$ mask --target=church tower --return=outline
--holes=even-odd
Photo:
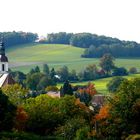
[[[8,59],[5,55],[5,49],[3,41],[1,41],[0,44],[0,74],[8,73]]]

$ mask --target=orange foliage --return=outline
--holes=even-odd
[[[28,117],[28,116],[23,107],[19,106],[17,109],[16,116],[16,124],[15,128],[18,130],[20,130],[20,131],[24,129],[26,121],[27,121]]]
[[[95,88],[94,84],[90,83],[89,82],[87,87],[83,89],[79,89],[79,93],[82,93],[80,94],[85,93],[90,94],[92,96],[96,94],[97,92]]]
[[[98,113],[95,117],[96,120],[100,120],[105,119],[109,117],[109,111],[110,107],[107,105],[105,105],[100,109],[99,114]]]
[[[75,105],[79,106],[82,110],[83,110],[87,112],[90,112],[89,106],[88,108],[85,104],[81,103],[79,97],[77,100],[76,98]]]

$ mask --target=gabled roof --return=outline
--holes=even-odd
[[[55,98],[57,97],[60,98],[60,92],[56,92],[50,91],[47,93],[47,95],[52,97]]]
[[[2,87],[6,85],[15,84],[15,82],[12,77],[9,73],[3,73],[5,74],[0,74],[0,87]]]
[[[103,105],[105,101],[105,97],[107,96],[99,94],[98,95],[94,95],[92,100],[92,104],[98,105],[102,106]]]

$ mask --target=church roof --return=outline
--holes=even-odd
[[[15,84],[15,82],[12,77],[9,73],[3,73],[5,74],[0,74],[0,87],[2,87],[6,85]]]
[[[8,62],[8,59],[5,55],[5,49],[4,42],[2,41],[0,41],[0,62]]]
[[[8,62],[8,58],[4,55],[0,55],[0,62]]]

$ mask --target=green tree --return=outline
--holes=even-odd
[[[75,104],[76,98],[73,96],[66,96],[59,99],[60,98],[54,98],[50,97],[45,94],[44,95],[40,95],[35,98],[31,98],[27,99],[24,105],[25,110],[29,116],[28,120],[27,121],[27,127],[26,127],[28,131],[38,134],[54,135],[54,133],[57,129],[59,126],[63,126],[69,120],[76,117],[82,117],[83,119],[84,114],[80,108]]]
[[[43,64],[43,73],[47,75],[49,75],[50,71],[49,70],[49,66],[47,64]]]
[[[40,73],[40,69],[39,66],[36,66],[34,69],[35,73]]]
[[[24,102],[23,101],[28,93],[28,90],[25,88],[21,86],[23,85],[15,84],[13,85],[7,85],[3,87],[2,86],[2,90],[8,97],[10,102],[15,105],[18,106],[16,105],[20,105]]]
[[[26,83],[26,87],[32,90],[37,90],[37,85],[39,84],[40,80],[40,79],[45,75],[41,73],[35,73],[31,75],[29,75],[31,74],[27,75],[27,78],[25,82]]]
[[[55,78],[56,73],[54,68],[52,68],[50,72],[50,76],[52,79]]]
[[[45,134],[50,133],[50,134],[54,131],[56,127],[62,123],[63,119],[63,115],[60,111],[59,106],[60,100],[56,98],[56,99],[50,97],[46,95],[41,95],[34,98],[30,98],[27,100],[26,101],[25,105],[25,109],[29,116],[29,118],[27,122],[27,128],[28,130],[37,134]]]
[[[113,77],[107,84],[107,88],[110,93],[113,93],[117,91],[118,89],[119,91],[119,87],[123,81],[128,80],[122,77]]]
[[[4,131],[4,130],[8,131],[12,129],[14,125],[14,118],[16,115],[16,106],[14,106],[8,99],[8,95],[7,97],[4,93],[3,95],[1,88],[0,91],[0,131]]]
[[[65,81],[68,80],[69,75],[69,71],[67,66],[62,66],[64,67],[60,68],[57,72],[61,79],[61,81]]]
[[[62,86],[60,92],[61,96],[66,95],[73,95],[73,90],[71,85],[68,80],[66,81],[65,82],[63,86],[63,88]]]
[[[114,57],[110,54],[104,54],[102,58],[101,57],[99,65],[107,74],[108,75],[109,75],[111,71],[115,66],[113,60],[114,62]]]
[[[51,86],[55,85],[55,81],[54,81],[49,77],[45,75],[45,76],[42,77],[39,82],[37,86],[38,91],[39,90],[43,90],[44,91],[47,86]]]
[[[78,76],[77,75],[76,70],[72,70],[69,74],[68,80],[69,79],[71,81],[77,81],[78,80]]]
[[[140,114],[140,100],[139,102],[140,96],[140,78],[136,78],[132,80],[129,80],[131,81],[126,80],[122,83],[119,89],[115,95],[109,100],[109,106],[111,107],[109,112],[109,116],[111,116],[106,120],[107,124],[103,131],[103,135],[107,138],[121,139],[121,138],[125,139],[127,136],[133,132],[134,132],[139,135],[140,131],[140,118],[138,117]],[[104,127],[103,125],[102,127]]]
[[[36,73],[33,67],[29,72],[28,74],[31,74],[29,75]]]
[[[128,75],[128,74],[127,70],[123,67],[117,68],[116,66],[112,71],[112,75],[115,76],[124,76]]]
[[[74,139],[76,136],[76,132],[80,129],[86,125],[86,123],[85,119],[84,119],[80,117],[78,118],[72,118],[66,121],[66,123],[62,126],[59,127],[57,132],[60,136],[64,138],[64,140],[74,140]],[[79,137],[78,135],[77,137]],[[78,140],[80,140],[79,138]]]
[[[14,77],[15,82],[20,84],[24,85],[24,81],[26,80],[26,76],[23,72],[17,71],[13,72],[11,72],[13,79]]]

